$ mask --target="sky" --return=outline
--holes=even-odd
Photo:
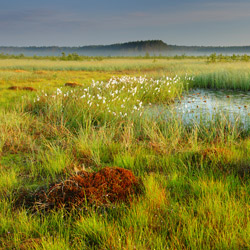
[[[0,46],[78,46],[108,44],[120,43],[132,41],[145,40],[162,40],[168,44],[179,45],[222,46],[233,46],[250,45],[250,0],[219,0],[215,1],[195,0],[88,0],[1,0],[0,17]]]

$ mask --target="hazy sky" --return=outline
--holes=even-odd
[[[160,39],[169,44],[188,45],[250,45],[250,0],[244,0],[235,1],[231,0],[219,0],[215,1],[193,0],[107,0],[1,0],[0,15],[0,45],[11,46],[28,46],[32,45],[41,46],[55,45],[64,46],[78,46],[98,44],[110,44],[131,41]]]

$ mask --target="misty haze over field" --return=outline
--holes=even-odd
[[[15,54],[13,55],[23,54],[26,56],[61,56],[63,52],[66,54],[73,53],[77,53],[78,55],[93,56],[144,56],[147,54],[151,56],[167,56],[184,55],[198,56],[209,55],[215,53],[227,55],[238,54],[250,54],[250,46],[243,46],[221,47],[197,46],[185,46],[169,45],[160,40],[151,40],[149,41],[140,41],[117,44],[107,45],[90,46],[76,47],[59,47],[55,46],[47,47],[0,47],[0,53],[7,54]]]

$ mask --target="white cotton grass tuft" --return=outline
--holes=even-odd
[[[175,97],[174,94],[178,92],[174,88],[183,88],[183,83],[180,77],[176,75],[172,78],[167,76],[158,79],[148,78],[145,76],[136,77],[132,76],[112,77],[109,81],[105,82],[92,80],[91,84],[87,86],[83,84],[84,87],[76,90],[71,90],[64,93],[63,88],[57,88],[54,93],[50,94],[42,92],[42,97],[48,100],[52,100],[63,107],[71,100],[81,104],[84,109],[86,110],[105,113],[112,116],[125,118],[132,114],[142,116],[144,112],[145,106],[152,105],[152,103],[166,102],[167,100]],[[186,75],[184,79],[186,85],[193,80],[193,77]],[[39,102],[41,95],[34,100],[34,102]]]

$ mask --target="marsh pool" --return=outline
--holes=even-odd
[[[231,91],[225,90],[194,89],[186,93],[178,99],[176,99],[174,103],[169,105],[153,105],[148,107],[146,112],[151,113],[149,114],[155,118],[160,117],[166,119],[174,115],[179,118],[186,124],[198,124],[203,123],[205,124],[216,119],[224,119],[228,122],[233,124],[238,123],[241,127],[246,129],[250,129],[250,92]]]

